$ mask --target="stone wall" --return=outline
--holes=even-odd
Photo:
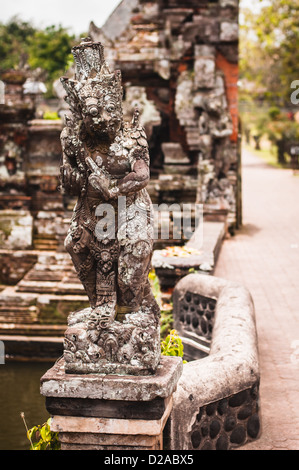
[[[4,84],[4,95],[0,108],[0,291],[0,333],[17,334],[62,334],[65,328],[57,329],[57,325],[66,323],[66,318],[70,310],[86,304],[86,298],[81,285],[75,276],[68,253],[56,253],[64,250],[63,243],[69,223],[73,203],[65,198],[57,189],[61,154],[60,135],[62,128],[62,121],[35,119],[36,110],[34,97],[24,93],[24,84],[28,76],[26,70],[13,70],[0,73]],[[52,328],[42,326],[51,324]]]
[[[1,77],[5,86],[4,103],[0,105],[0,236],[2,248],[14,250],[38,248],[47,249],[56,249],[58,245],[55,222],[58,215],[64,216],[64,207],[62,197],[57,190],[58,183],[59,167],[61,157],[60,134],[62,127],[62,121],[35,120],[35,114],[36,110],[34,97],[24,94],[24,84],[29,76],[25,70],[12,70],[1,73]]]

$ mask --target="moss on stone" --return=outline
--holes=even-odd
[[[46,304],[39,304],[39,320],[41,324],[66,324],[68,315],[72,312],[78,310],[85,308],[89,306],[89,302],[79,301],[74,301],[68,300],[62,301],[53,301]]]

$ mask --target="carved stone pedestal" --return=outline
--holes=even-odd
[[[41,394],[46,397],[46,408],[52,417],[51,424],[51,430],[59,433],[62,450],[158,450],[163,449],[163,430],[172,409],[172,395],[175,390],[183,369],[181,357],[162,357],[155,374],[148,376],[112,375],[90,374],[83,375],[66,373],[64,359],[59,360],[41,379]]]
[[[127,375],[150,375],[157,369],[160,359],[160,326],[157,318],[148,308],[140,308],[136,313],[118,315],[115,321],[108,328],[98,328],[99,320],[90,307],[70,314],[68,318],[68,327],[65,333],[64,348],[65,369],[66,373],[97,373]]]

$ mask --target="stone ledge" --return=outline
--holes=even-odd
[[[4,342],[6,360],[23,361],[52,362],[62,355],[63,351],[63,338],[55,336],[48,337],[38,336],[16,335],[4,335],[0,334],[0,341]],[[58,334],[54,329],[51,333]]]
[[[222,243],[226,234],[226,222],[212,222],[204,220],[202,229],[197,229],[185,246],[194,250],[198,250],[199,254],[192,254],[192,256],[185,257],[175,256],[171,257],[162,256],[160,250],[155,250],[153,256],[152,262],[162,287],[174,287],[179,280],[188,274],[189,270],[192,269],[205,274],[213,274]]]
[[[171,357],[161,356],[160,364],[157,369],[156,373],[150,376],[126,376],[91,374],[82,375],[65,373],[64,359],[61,359],[50,369],[46,373],[41,379],[41,394],[46,397],[75,398],[88,398],[110,400],[147,401],[153,400],[157,397],[166,398],[172,394],[176,388],[178,380],[182,373],[183,367],[182,359],[178,357]]]
[[[182,279],[177,285],[174,292],[174,317],[180,313],[179,305],[188,292],[217,300],[215,314],[215,321],[213,329],[209,356],[185,364],[177,389],[173,396],[174,401],[170,424],[170,440],[172,449],[228,449],[257,438],[259,434],[258,391],[260,378],[257,340],[254,305],[249,291],[241,285],[218,278],[196,274],[190,274]],[[219,429],[217,436],[212,435],[214,431],[211,427],[203,437],[201,427],[206,423]],[[235,426],[229,432],[225,430],[225,419],[233,416]],[[247,418],[237,418],[246,412]],[[221,408],[224,402],[227,409]],[[176,431],[180,426],[180,433]],[[184,334],[183,330],[178,333]],[[209,436],[209,431],[213,437]]]

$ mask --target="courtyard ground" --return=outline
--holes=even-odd
[[[215,276],[236,281],[246,286],[251,293],[255,305],[261,375],[260,398],[262,429],[261,436],[258,440],[243,447],[246,450],[299,450],[299,444],[299,176],[294,175],[292,170],[277,169],[267,165],[260,159],[245,149],[242,153],[243,217],[243,227],[232,237],[224,241],[216,267]]]

